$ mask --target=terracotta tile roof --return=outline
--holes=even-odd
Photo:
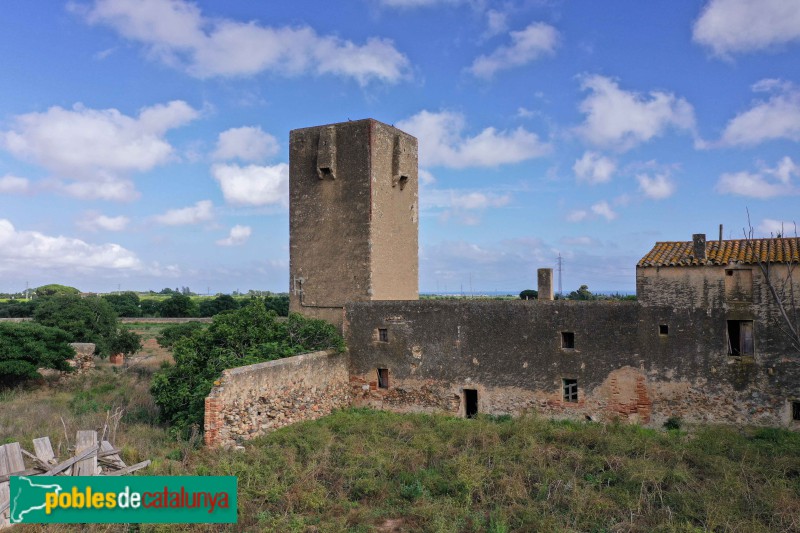
[[[778,263],[791,262],[800,262],[800,238],[776,238],[752,239],[749,245],[745,239],[736,240],[706,241],[706,254],[707,258],[704,262],[696,259],[693,252],[693,242],[689,241],[673,242],[657,242],[653,248],[638,262],[637,267],[685,266],[704,265],[723,265],[734,263],[755,264],[757,259]]]

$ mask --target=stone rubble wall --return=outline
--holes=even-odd
[[[94,356],[95,349],[96,347],[94,343],[69,343],[76,351],[75,358],[68,361],[69,364],[74,368],[74,372],[69,375],[73,375],[86,373],[95,367]]]
[[[242,367],[225,370],[205,401],[205,417],[204,424],[206,445],[230,447],[278,428],[302,421],[313,420],[329,414],[335,409],[348,406],[350,402],[347,354],[334,351],[320,351]]]

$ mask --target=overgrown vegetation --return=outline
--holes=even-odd
[[[121,327],[113,307],[105,299],[97,297],[82,297],[74,295],[57,295],[42,298],[34,313],[34,321],[40,324],[61,329],[67,333],[69,342],[87,342],[96,344],[96,353],[103,357],[116,353],[131,354],[141,347],[139,336],[127,329]]]
[[[207,328],[206,324],[199,322],[187,322],[183,323],[175,324],[160,327],[160,333],[156,338],[159,345],[165,348],[172,348],[178,340],[190,337],[196,332]]]
[[[246,443],[243,451],[202,449],[198,437],[176,441],[156,420],[157,408],[147,389],[150,376],[147,366],[136,372],[119,372],[103,364],[89,375],[28,389],[20,388],[0,392],[0,442],[20,441],[29,450],[32,438],[48,435],[60,456],[65,455],[77,429],[101,427],[119,413],[120,423],[112,440],[122,449],[122,458],[130,464],[149,458],[154,462],[142,475],[233,475],[239,478],[239,521],[227,531],[343,531],[366,532],[378,530],[420,531],[675,532],[723,531],[755,533],[800,530],[800,434],[778,429],[703,427],[666,431],[623,425],[554,421],[533,417],[516,418],[479,416],[472,421],[440,415],[396,414],[359,409],[340,411],[317,421],[293,425]],[[24,531],[119,531],[118,525],[24,526]],[[140,525],[137,531],[209,531],[209,525]]]
[[[287,320],[278,320],[275,312],[268,310],[262,300],[256,300],[238,310],[217,315],[208,329],[199,329],[190,335],[176,340],[173,346],[175,365],[166,367],[156,374],[151,390],[161,410],[161,421],[168,422],[175,431],[188,432],[192,426],[201,427],[203,418],[204,400],[224,369],[287,357],[305,352],[331,348],[344,349],[344,341],[333,326],[321,320],[309,319],[297,314],[291,314]]]
[[[69,334],[59,329],[31,323],[23,323],[19,324],[0,322],[0,387],[6,387],[17,384],[23,381],[41,377],[38,372],[39,368],[53,369],[61,371],[68,371],[72,369],[66,361],[75,356],[75,351],[69,344]]]

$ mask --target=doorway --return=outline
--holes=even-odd
[[[474,389],[464,389],[465,414],[467,418],[474,418],[478,413],[478,391]]]

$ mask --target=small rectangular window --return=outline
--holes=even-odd
[[[562,378],[563,390],[563,398],[565,402],[578,402],[578,388],[577,379]]]
[[[754,355],[754,333],[752,320],[727,320],[728,346],[728,353],[733,356]]]
[[[564,349],[575,349],[575,336],[574,332],[561,332],[561,347]]]
[[[667,336],[669,332],[669,328],[667,324],[663,324],[659,325],[659,335],[663,336]]]
[[[800,401],[793,401],[792,404],[792,420],[795,421],[800,421]]]
[[[378,368],[378,384],[379,388],[385,389],[389,389],[389,373],[388,369],[382,368]]]
[[[388,330],[385,328],[379,328],[378,331],[378,337],[380,342],[388,342]]]
[[[734,275],[734,271],[732,270],[725,270],[726,276],[732,277]]]

